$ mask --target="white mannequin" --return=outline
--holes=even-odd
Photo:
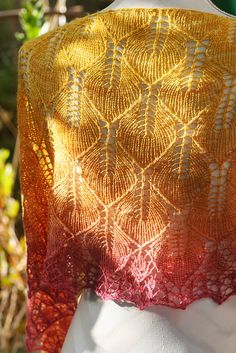
[[[151,306],[143,311],[128,303],[122,306],[111,300],[104,301],[98,297],[90,290],[85,290],[79,301],[78,306],[69,329],[61,353],[179,353],[236,353],[236,296],[232,296],[220,305],[209,298],[202,298],[190,304],[185,310],[175,309],[161,305]],[[218,8],[209,0],[116,0],[102,11],[124,8],[135,8],[139,7],[152,8],[184,8],[202,11],[224,16],[236,16],[228,14]]]
[[[196,1],[192,0],[144,0],[146,1],[140,0],[114,0],[112,4],[99,12],[102,12],[113,9],[126,8],[180,8],[191,9],[206,12],[212,13],[225,16],[236,17],[236,16],[229,14],[220,9],[210,0],[200,0]]]

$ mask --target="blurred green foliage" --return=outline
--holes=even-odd
[[[40,35],[40,30],[45,21],[44,19],[45,7],[45,3],[41,0],[27,0],[23,2],[22,8],[19,16],[19,20],[22,28],[24,32],[16,32],[16,36],[17,40],[22,41],[23,41],[34,38]]]
[[[5,206],[6,215],[9,217],[14,218],[17,216],[19,207],[19,202],[11,198],[11,194],[14,182],[14,173],[13,168],[11,164],[6,162],[10,154],[10,151],[5,149],[0,149],[0,209],[3,209]]]
[[[40,30],[45,21],[44,16],[44,9],[45,5],[42,0],[25,0],[19,15],[19,21],[22,32],[16,32],[9,31],[9,23],[0,24],[7,37],[11,35],[15,35],[15,40],[14,48],[6,46],[10,44],[5,42],[6,48],[5,54],[0,50],[0,138],[1,144],[7,148],[0,148],[0,273],[1,279],[0,283],[1,287],[0,296],[0,353],[26,353],[26,348],[24,342],[25,327],[26,303],[26,245],[23,234],[17,235],[15,227],[20,215],[20,200],[19,179],[16,178],[17,172],[17,165],[19,144],[15,143],[17,139],[16,122],[17,57],[18,48],[17,41],[21,44],[26,41],[40,35]],[[18,199],[12,196],[17,185]],[[12,96],[12,104],[10,104],[9,97]],[[10,4],[5,4],[6,8]],[[14,61],[14,65],[10,64]]]
[[[15,231],[15,224],[19,211],[20,206],[19,201],[12,197],[12,191],[14,184],[14,180],[15,172],[11,163],[7,162],[10,152],[8,149],[0,149],[0,271],[1,281],[0,304],[0,341],[1,353],[18,353],[24,351],[24,329],[26,286],[25,288],[26,273],[25,269],[26,259],[26,249],[23,237],[19,240]]]

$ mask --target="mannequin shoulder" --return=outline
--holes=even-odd
[[[85,47],[84,42],[87,38],[88,16],[84,16],[73,20],[55,28],[35,38],[28,40],[22,44],[18,51],[18,70],[20,82],[24,82],[27,87],[29,97],[32,103],[35,107],[40,100],[48,104],[52,101],[55,96],[62,90],[65,84],[65,78],[68,74],[67,69],[73,63],[77,64],[77,68],[83,67],[87,62],[87,57],[83,50],[77,49]],[[79,54],[77,58],[75,54]]]
[[[50,56],[55,56],[58,52],[62,46],[70,43],[72,37],[79,41],[80,37],[82,39],[85,32],[84,30],[87,26],[90,21],[90,16],[79,17],[68,22],[61,26],[58,26],[52,30],[42,34],[35,38],[30,39],[23,43],[19,49],[18,54],[19,58],[26,55],[30,56],[31,60],[33,60],[39,57],[44,58],[49,55]]]

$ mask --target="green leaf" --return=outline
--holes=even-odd
[[[20,204],[19,204],[18,200],[15,200],[15,199],[11,197],[7,199],[5,207],[6,215],[11,218],[14,218],[18,215],[19,209]]]

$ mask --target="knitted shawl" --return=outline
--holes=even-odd
[[[184,309],[192,302],[203,297],[208,297],[220,304],[236,292],[236,19],[195,10],[171,8],[127,8],[87,14],[26,42],[20,48],[18,54],[18,73],[17,118],[20,141],[20,163],[19,167],[22,211],[27,248],[27,316],[25,341],[28,351],[41,350],[51,353],[60,353],[80,296],[85,288],[92,288],[102,299],[133,303],[140,311],[154,304]]]

